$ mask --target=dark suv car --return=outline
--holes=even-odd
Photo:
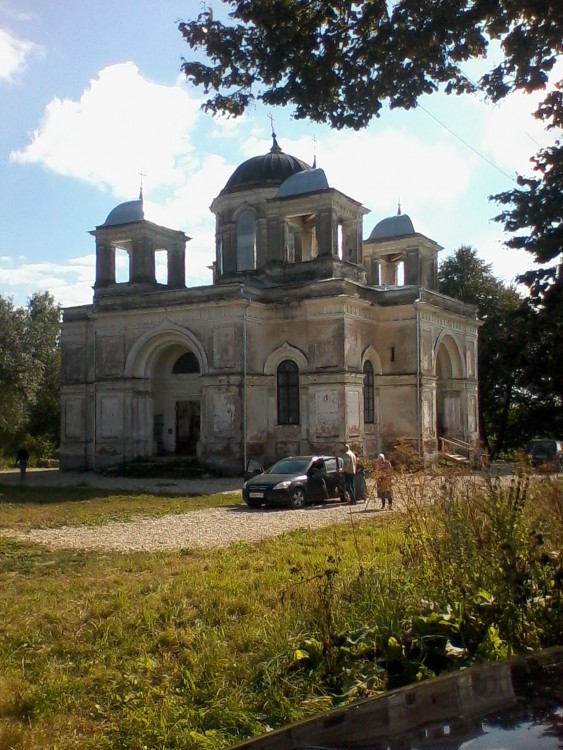
[[[294,509],[303,507],[308,503],[322,502],[336,497],[345,502],[346,498],[343,465],[343,459],[338,456],[300,456],[283,458],[265,471],[259,464],[251,459],[248,466],[243,487],[243,498],[249,507],[257,508],[264,504],[269,505],[287,505]]]
[[[527,446],[527,452],[530,457],[534,467],[539,467],[544,466],[547,468],[552,468],[556,471],[563,471],[563,441],[552,439],[543,438],[541,439],[534,439],[529,442]]]

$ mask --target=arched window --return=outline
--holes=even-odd
[[[252,270],[256,268],[256,218],[253,211],[246,209],[241,212],[237,219],[237,270]]]
[[[364,423],[374,423],[375,419],[374,398],[374,373],[372,363],[366,360],[363,369],[364,378],[363,387]]]
[[[186,374],[199,373],[200,371],[198,360],[192,352],[187,352],[178,358],[175,363],[172,370],[172,374]]]
[[[296,363],[291,360],[284,360],[279,366],[277,370],[277,408],[278,424],[283,425],[295,425],[299,424],[300,417],[299,410],[299,369]]]

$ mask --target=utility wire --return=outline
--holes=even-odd
[[[457,139],[465,146],[486,162],[504,176],[510,180],[515,184],[518,184],[515,178],[504,171],[493,162],[457,134],[443,122],[421,105],[417,103],[417,108],[419,108]]]

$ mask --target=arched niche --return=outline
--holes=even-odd
[[[435,373],[438,378],[449,380],[463,378],[465,374],[464,359],[457,343],[450,334],[443,334],[436,340],[435,351]]]
[[[278,367],[283,360],[293,360],[298,366],[300,373],[308,372],[308,360],[301,350],[291,345],[286,341],[284,344],[272,352],[267,358],[264,365],[264,375],[275,375]]]
[[[139,338],[131,348],[126,360],[124,376],[131,378],[150,378],[153,373],[154,364],[161,356],[164,350],[169,349],[177,352],[179,357],[184,352],[191,351],[197,357],[201,374],[208,372],[208,365],[206,353],[200,341],[189,329],[178,326],[168,327],[148,332]]]
[[[451,335],[444,334],[437,341],[435,351],[436,399],[436,433],[438,438],[453,440],[463,440],[465,433],[464,426],[463,387],[465,374],[464,361],[458,345]]]

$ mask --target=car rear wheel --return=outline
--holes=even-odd
[[[293,509],[298,509],[304,507],[306,503],[306,497],[304,489],[301,487],[297,487],[292,490],[290,497],[290,507]]]

